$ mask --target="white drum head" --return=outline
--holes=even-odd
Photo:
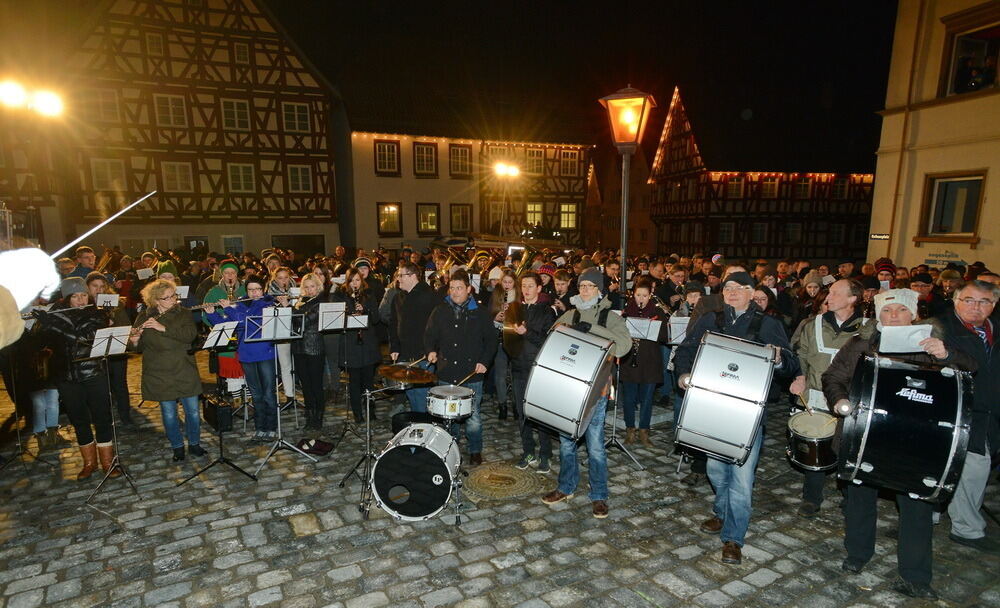
[[[814,411],[811,413],[808,411],[802,411],[791,416],[788,423],[789,429],[800,436],[819,439],[833,436],[836,429],[836,418],[828,413]]]

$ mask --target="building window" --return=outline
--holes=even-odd
[[[827,232],[828,236],[828,243],[831,245],[840,245],[844,244],[846,231],[846,226],[843,224],[831,224]]]
[[[839,200],[847,199],[849,195],[849,178],[845,177],[838,177],[834,179],[831,198]]]
[[[120,191],[125,190],[125,177],[124,164],[121,160],[113,159],[92,159],[91,164],[93,187],[95,191],[109,190]]]
[[[730,177],[727,183],[726,197],[730,199],[738,199],[743,197],[743,177],[736,176]]]
[[[233,54],[235,63],[240,64],[250,64],[250,55],[249,44],[245,43],[234,43]]]
[[[241,100],[222,100],[223,122],[223,127],[228,130],[240,130],[244,131],[249,130],[250,126],[249,111],[249,105],[247,101]]]
[[[698,182],[696,178],[689,178],[687,181],[687,200],[696,200],[698,197]]]
[[[374,142],[375,150],[375,169],[376,175],[391,176],[400,176],[400,146],[398,141],[383,141],[377,140]]]
[[[777,198],[778,195],[779,181],[777,177],[764,177],[761,181],[761,198]]]
[[[802,234],[802,224],[797,222],[790,222],[785,224],[784,229],[784,239],[786,244],[793,244],[801,242]]]
[[[401,205],[398,203],[377,203],[377,210],[378,232],[380,236],[398,236],[402,234],[401,217]]]
[[[950,48],[951,58],[950,65],[946,67],[949,73],[946,95],[968,93],[997,87],[997,62],[1000,51],[1000,25],[995,22],[1000,15],[1000,11],[993,7],[993,24],[977,29],[963,27],[961,32],[954,31],[957,27],[948,27],[948,17],[944,19],[952,41]]]
[[[162,35],[157,33],[147,33],[145,36],[147,54],[156,56],[160,56],[164,55],[164,40]]]
[[[194,190],[191,164],[186,162],[163,162],[162,166],[164,190],[170,192],[191,192]]]
[[[542,224],[543,206],[541,202],[528,202],[526,205],[526,223],[532,226]]]
[[[525,169],[526,173],[534,175],[542,175],[544,172],[544,166],[545,150],[538,148],[528,148],[526,151],[526,158]]]
[[[579,159],[580,155],[578,150],[560,150],[560,176],[575,177],[579,175]]]
[[[731,244],[734,242],[735,224],[732,222],[721,222],[718,226],[718,239],[720,244]]]
[[[452,177],[471,177],[472,172],[471,161],[472,148],[468,145],[449,144],[449,172]]]
[[[417,203],[417,228],[419,235],[440,234],[439,209],[439,205],[435,203]]]
[[[242,164],[230,163],[228,166],[228,179],[230,192],[239,193],[251,193],[255,191],[254,168],[252,164]]]
[[[929,176],[927,180],[921,236],[974,236],[977,232],[977,222],[983,198],[984,174],[964,174],[966,175]]]
[[[282,104],[284,125],[285,131],[291,132],[304,133],[310,132],[310,116],[308,104],[286,102]]]
[[[804,177],[796,179],[794,195],[796,199],[808,199],[811,195],[811,188],[812,182],[811,178]]]
[[[288,174],[289,192],[294,193],[307,193],[313,191],[312,176],[311,167],[302,165],[288,165]]]
[[[768,225],[766,222],[754,222],[751,227],[751,242],[755,244],[765,243],[767,239]]]
[[[560,203],[560,229],[577,229],[577,203]]]
[[[187,123],[184,97],[176,95],[154,95],[154,100],[157,125],[167,127],[186,127]]]
[[[505,158],[508,154],[508,148],[503,146],[489,146],[489,153],[490,157],[495,158]]]
[[[451,225],[451,230],[452,234],[462,234],[471,231],[472,227],[472,204],[450,204]]]
[[[119,116],[117,93],[114,89],[93,89],[85,92],[82,101],[82,114],[87,121],[94,122],[118,122]]]
[[[420,177],[437,177],[437,145],[433,143],[420,143],[414,142],[413,147],[413,167],[414,175]]]

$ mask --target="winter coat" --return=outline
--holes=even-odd
[[[239,321],[235,332],[238,339],[237,353],[241,362],[257,362],[270,360],[274,359],[274,343],[270,341],[245,341],[246,325],[246,318],[251,317],[260,318],[264,309],[274,306],[273,298],[265,296],[255,300],[236,304],[210,314],[206,313],[206,318],[213,324],[228,321]]]
[[[985,443],[987,439],[992,453],[1000,452],[1000,327],[994,322],[992,326],[993,344],[988,348],[978,336],[965,327],[955,312],[949,312],[936,319],[942,330],[946,347],[950,352],[955,351],[967,354],[975,360],[978,370],[975,375],[975,386],[968,449],[978,454],[985,454]]]
[[[341,365],[349,370],[373,365],[381,360],[381,356],[377,331],[375,327],[378,321],[378,301],[370,294],[365,295],[361,304],[363,312],[356,312],[356,302],[354,298],[347,294],[343,295],[348,314],[363,314],[368,316],[369,327],[365,329],[349,329],[344,331],[342,337],[343,344]]]
[[[72,309],[61,303],[56,303],[48,313],[39,313],[39,321],[48,333],[53,353],[49,363],[51,378],[57,382],[82,382],[100,376],[104,373],[103,359],[75,360],[89,357],[94,337],[98,329],[110,327],[111,322],[106,312],[96,307],[90,307],[82,309]]]
[[[424,356],[424,331],[431,313],[440,301],[427,283],[419,282],[408,292],[401,291],[396,295],[390,320],[389,333],[390,352],[399,353],[399,361],[414,361]]]
[[[291,350],[292,354],[321,355],[325,353],[323,334],[319,330],[319,305],[326,300],[322,294],[301,305],[298,309],[294,309],[293,314],[302,314],[302,339],[291,340]]]
[[[424,332],[424,351],[437,353],[436,373],[439,380],[454,383],[464,378],[473,371],[478,362],[489,368],[493,360],[497,347],[497,335],[487,308],[481,305],[470,296],[461,307],[456,307],[447,296],[443,302],[438,304],[432,312]],[[476,374],[470,378],[469,382],[480,382],[483,378],[483,374]]]
[[[518,372],[525,372],[529,371],[539,352],[556,318],[556,314],[552,307],[552,301],[546,294],[540,293],[537,301],[533,304],[520,303],[520,312],[527,331],[521,338],[522,345],[519,353],[514,357],[508,350],[512,370]]]
[[[167,330],[163,332],[147,328],[142,331],[137,348],[143,355],[141,385],[143,399],[156,402],[171,401],[200,394],[202,390],[200,375],[191,349],[197,334],[197,329],[189,312],[181,306],[175,306],[161,315],[152,314]],[[140,327],[150,316],[150,311],[146,310],[139,314],[133,327]]]
[[[657,340],[633,339],[633,347],[626,356],[621,359],[619,374],[620,381],[632,383],[658,383],[663,381],[663,364],[661,342],[665,344],[668,340],[668,324],[666,315],[651,300],[644,308],[639,308],[634,298],[629,300],[623,315],[626,319],[626,324],[629,318],[641,318],[661,321],[660,330]]]
[[[612,354],[617,357],[623,357],[631,350],[632,342],[625,321],[618,315],[610,311],[612,305],[607,298],[601,298],[597,304],[590,308],[581,310],[575,308],[564,313],[555,322],[569,326],[575,325],[576,314],[579,313],[579,322],[591,324],[589,332],[597,336],[615,341]],[[605,309],[609,310],[606,320],[606,324],[602,327],[599,323],[600,313]]]
[[[829,366],[838,350],[855,336],[870,337],[875,330],[875,322],[868,322],[856,312],[842,324],[837,326],[835,312],[829,311],[821,317],[811,316],[802,323],[792,341],[793,347],[799,359],[801,373],[805,376],[807,389],[822,392],[822,375]],[[823,407],[822,401],[810,404],[808,395],[802,396],[811,407]],[[821,325],[818,333],[817,324]]]

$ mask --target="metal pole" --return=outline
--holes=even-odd
[[[623,309],[627,299],[627,242],[628,234],[627,230],[628,220],[629,196],[629,180],[631,152],[623,152],[622,157],[622,199],[621,222],[621,247],[620,266],[619,289],[621,293]]]

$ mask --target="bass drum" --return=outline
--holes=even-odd
[[[397,520],[420,521],[432,518],[445,507],[452,493],[453,483],[459,473],[460,455],[457,444],[446,430],[434,424],[416,423],[405,428],[396,435],[378,457],[372,469],[371,484],[372,494],[378,506]]]
[[[909,494],[912,498],[940,502],[949,498],[959,480],[967,449],[972,397],[972,382],[970,374],[946,367],[921,366],[882,356],[865,356],[858,362],[852,382],[850,400],[855,407],[853,414],[845,418],[839,452],[838,477],[858,484],[863,483]]]

